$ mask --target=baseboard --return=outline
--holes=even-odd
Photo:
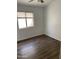
[[[50,38],[58,41],[61,42],[61,41],[51,37],[45,34],[40,34],[42,35],[39,35],[29,38],[18,41],[16,42],[18,43],[28,40],[32,38],[40,37],[41,36],[45,36],[50,37]]]
[[[43,36],[45,36],[45,34],[40,34],[42,35],[39,35],[32,37],[25,39],[17,41],[17,43],[19,43],[27,40],[33,38]]]
[[[62,41],[55,39],[57,38],[53,38],[45,34],[44,35],[49,37],[50,37],[50,38],[58,41],[60,42]]]

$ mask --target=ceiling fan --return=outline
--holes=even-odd
[[[44,2],[44,0],[37,0],[37,2],[45,3]],[[31,0],[28,2],[33,2],[35,0]]]

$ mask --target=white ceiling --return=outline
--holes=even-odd
[[[53,0],[44,0],[44,3],[37,2],[37,0],[31,1],[33,2],[27,2],[31,0],[17,0],[17,3],[22,4],[29,5],[40,6],[45,6],[51,2]]]

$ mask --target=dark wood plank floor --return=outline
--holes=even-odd
[[[25,41],[18,42],[17,47],[17,59],[59,59],[60,49],[60,41],[56,40],[45,35],[40,35],[42,36],[34,37],[29,39],[23,40]]]

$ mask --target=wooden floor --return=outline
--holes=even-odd
[[[34,37],[29,39],[23,40],[25,41],[18,42],[17,47],[17,59],[59,59],[60,49],[60,42],[45,35],[40,35],[42,36]]]

